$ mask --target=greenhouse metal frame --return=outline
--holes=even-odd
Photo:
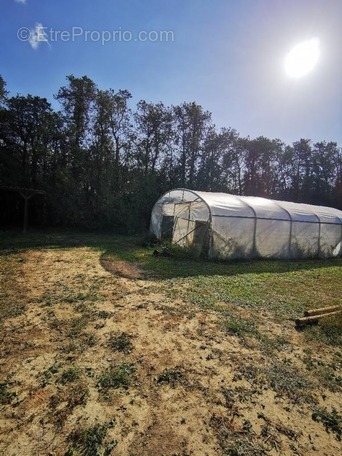
[[[263,258],[294,259],[318,257],[325,258],[342,256],[342,211],[328,207],[272,200],[264,198],[189,190],[180,188],[168,191],[157,201],[152,210],[150,232],[160,239],[165,238],[178,245],[192,249],[199,256],[214,259],[240,259]]]

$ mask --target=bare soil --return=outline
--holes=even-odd
[[[278,388],[277,363],[289,360],[294,372],[308,374],[303,363],[306,354],[302,344],[302,336],[289,326],[283,327],[263,315],[265,329],[272,337],[284,336],[291,342],[273,353],[263,352],[255,340],[226,335],[219,328],[218,313],[203,310],[177,296],[177,289],[173,297],[163,289],[163,284],[148,278],[142,270],[130,263],[102,259],[98,251],[86,247],[31,250],[10,255],[1,272],[2,286],[6,287],[5,309],[18,307],[18,312],[2,320],[0,339],[0,381],[5,392],[0,403],[0,454],[8,456],[98,454],[135,456],[188,455],[304,455],[335,456],[341,453],[341,443],[334,432],[312,418],[313,410],[319,407],[341,411],[340,389],[317,387],[313,390],[294,383],[293,389]],[[325,357],[331,361],[334,353],[318,345],[311,356]],[[119,347],[113,346],[113,334],[128,336],[130,343]],[[91,444],[91,433],[96,434],[96,426],[103,426],[103,436]],[[114,381],[113,373],[120,367],[128,374]]]

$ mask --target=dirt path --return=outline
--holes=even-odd
[[[217,314],[206,312],[163,291],[163,283],[145,279],[141,271],[132,264],[101,259],[99,251],[83,247],[58,250],[34,250],[11,256],[6,266],[13,272],[2,271],[7,291],[8,306],[18,305],[18,314],[3,320],[1,331],[1,351],[0,454],[21,456],[40,455],[95,455],[98,449],[108,455],[147,456],[244,454],[251,455],[267,454],[332,456],[340,453],[340,444],[333,433],[327,433],[322,424],[312,419],[312,402],[262,386],[262,373],[272,369],[273,361],[251,344],[241,344],[240,338],[223,336],[218,329]],[[323,399],[318,393],[314,398],[317,404],[336,405],[338,392],[328,391]],[[295,346],[285,350],[289,359],[299,358],[300,348]]]

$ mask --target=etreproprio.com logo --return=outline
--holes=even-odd
[[[167,43],[175,41],[175,36],[173,30],[142,30],[137,32],[133,32],[129,30],[124,30],[120,27],[115,30],[88,30],[78,26],[73,27],[69,30],[56,30],[52,28],[46,27],[38,22],[33,29],[26,27],[22,27],[17,30],[17,38],[21,41],[28,42],[33,48],[37,48],[42,43],[50,44],[60,42],[74,42],[79,41],[97,43],[104,45],[111,43],[146,42],[165,42]]]

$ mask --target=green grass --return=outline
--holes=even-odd
[[[133,364],[123,363],[110,369],[104,373],[99,377],[98,384],[100,388],[104,389],[115,388],[113,389],[121,388],[128,389],[131,385],[132,380],[135,373],[135,368]]]
[[[140,237],[126,237],[117,235],[82,233],[58,232],[33,232],[26,236],[16,233],[2,233],[0,244],[3,254],[23,251],[32,248],[62,249],[72,247],[89,247],[99,252],[101,261],[106,259],[126,261],[136,264],[171,298],[179,297],[203,309],[224,313],[232,305],[238,308],[243,308],[259,314],[265,312],[279,322],[300,317],[305,309],[341,304],[339,285],[342,281],[342,258],[325,260],[277,261],[269,260],[249,261],[217,262],[175,257],[153,256],[154,247],[143,246]],[[320,338],[325,343],[341,344],[341,324],[323,324],[312,330],[314,339]],[[60,297],[71,301],[94,300],[94,294],[89,293],[74,295],[69,290],[65,290],[65,295]],[[78,329],[76,324],[73,332],[77,334]]]
[[[131,341],[132,337],[132,336],[124,332],[120,332],[122,333],[113,333],[110,335],[109,344],[110,348],[114,351],[122,352],[123,353],[127,354],[131,352],[133,348],[133,345]]]
[[[10,404],[12,401],[17,395],[15,392],[10,392],[9,390],[10,386],[8,383],[4,382],[5,383],[0,383],[0,405]]]
[[[51,366],[41,374],[41,378],[40,387],[44,387],[49,384],[51,384],[52,380],[53,380],[55,375],[59,372],[59,364],[54,363],[52,366]]]
[[[280,397],[287,397],[292,403],[312,402],[312,390],[315,385],[294,366],[285,360],[281,361],[275,360],[262,367],[253,365],[241,364],[233,380],[235,381],[246,380],[254,387],[258,387],[260,389],[266,388],[271,389]]]
[[[74,456],[79,455],[85,456],[110,455],[112,450],[118,443],[114,440],[113,440],[105,445],[105,441],[107,434],[108,428],[113,427],[113,423],[103,425],[97,424],[91,427],[83,428],[74,431],[69,437],[69,441],[72,442],[65,456]]]
[[[59,383],[64,384],[71,382],[74,382],[80,378],[80,373],[81,375],[80,368],[76,366],[72,366],[64,371],[61,375],[59,379]]]
[[[176,383],[177,383],[181,382],[184,378],[183,370],[179,367],[174,367],[176,368],[167,368],[158,376],[157,381],[158,384],[168,384],[172,386],[173,387],[175,387]]]
[[[307,328],[305,334],[308,340],[318,340],[323,343],[333,346],[342,347],[342,313],[336,315],[322,319],[319,326],[315,326]]]
[[[316,408],[312,415],[312,418],[314,421],[321,422],[324,426],[327,432],[334,432],[337,440],[341,442],[342,436],[342,416],[338,414],[338,413],[334,407],[330,413],[326,408]]]
[[[243,318],[238,315],[234,316],[230,316],[225,318],[221,324],[223,329],[226,333],[230,335],[234,335],[242,337],[246,335],[249,336],[259,337],[259,333],[256,324],[255,320],[247,318]]]

